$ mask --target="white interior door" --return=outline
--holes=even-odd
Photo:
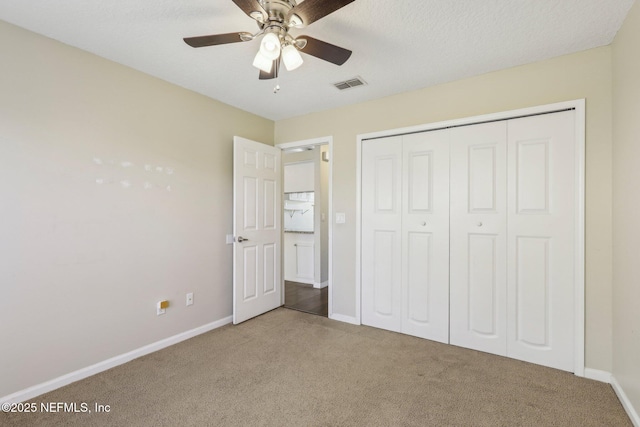
[[[233,296],[233,323],[237,324],[273,309],[281,306],[281,151],[277,148],[234,136],[234,213]]]
[[[445,343],[449,341],[449,131],[432,131],[403,136],[402,244],[402,332],[412,335]]]
[[[451,344],[506,356],[507,270],[506,264],[507,224],[506,178],[507,170],[507,123],[503,121],[451,129],[451,271],[450,300]]]
[[[575,111],[562,112],[512,120],[508,122],[508,314],[508,331],[507,356],[514,358],[573,372],[574,339],[574,235],[576,227],[575,136]]]
[[[362,323],[368,325],[389,330],[400,332],[402,327],[401,255],[402,249],[402,137],[398,136],[369,141],[363,144],[362,155],[362,270],[361,274],[362,284]]]

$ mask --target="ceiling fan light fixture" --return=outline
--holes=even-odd
[[[287,70],[292,71],[299,67],[303,64],[303,60],[300,54],[296,48],[293,45],[289,44],[282,49],[282,59]]]
[[[253,62],[253,66],[265,72],[266,73],[270,73],[272,69],[273,64],[273,60],[270,59],[264,56],[260,50],[256,55]]]
[[[265,57],[273,61],[277,59],[280,55],[281,47],[279,38],[276,34],[272,33],[266,33],[261,42],[260,49],[260,53]]]

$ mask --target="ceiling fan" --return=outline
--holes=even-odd
[[[259,29],[258,33],[241,32],[183,38],[185,42],[194,48],[240,42],[248,42],[262,36],[259,50],[253,62],[253,66],[260,69],[259,79],[272,79],[277,77],[281,59],[288,71],[294,70],[303,64],[303,60],[299,51],[338,65],[344,64],[351,55],[351,51],[308,36],[299,36],[295,38],[289,34],[289,28],[303,28],[351,3],[356,0],[306,0],[298,2],[294,0],[232,0],[240,9],[257,22]]]

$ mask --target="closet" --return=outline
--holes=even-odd
[[[361,227],[361,279],[362,323],[368,325],[570,371],[574,369],[575,252],[577,209],[575,110],[368,140],[362,142]]]

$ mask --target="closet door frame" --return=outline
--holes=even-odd
[[[585,377],[585,218],[585,98],[569,101],[464,118],[357,135],[357,164],[356,233],[356,319],[361,322],[361,291],[362,287],[361,268],[362,213],[361,209],[362,193],[362,146],[368,140],[379,138],[476,124],[493,121],[505,120],[575,109],[575,179],[576,187],[574,204],[576,213],[575,223],[574,286],[574,374],[581,377]]]

